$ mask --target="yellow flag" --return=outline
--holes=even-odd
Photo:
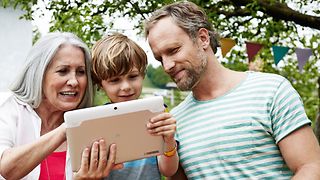
[[[229,51],[230,51],[233,46],[235,46],[236,43],[234,42],[236,41],[229,38],[222,38],[220,39],[221,47],[222,55],[224,58]]]

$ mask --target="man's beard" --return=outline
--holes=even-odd
[[[176,82],[177,85],[180,90],[184,91],[188,91],[193,89],[198,83],[202,74],[205,70],[207,63],[207,59],[206,55],[202,52],[199,52],[197,56],[197,59],[201,61],[199,65],[195,67],[190,67],[186,69],[185,70],[186,75],[178,82]]]

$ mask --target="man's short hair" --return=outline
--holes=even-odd
[[[165,17],[171,17],[175,23],[187,33],[194,42],[196,40],[198,31],[200,28],[204,28],[208,30],[210,38],[210,45],[214,53],[216,53],[218,47],[220,46],[219,41],[219,35],[214,29],[211,23],[209,22],[208,17],[204,11],[198,6],[192,2],[182,1],[183,2],[178,2],[167,5],[158,10],[155,11],[151,16],[145,23],[145,36],[148,36],[151,28],[161,19]]]

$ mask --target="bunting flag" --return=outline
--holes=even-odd
[[[255,56],[261,49],[262,47],[263,49],[263,45],[262,44],[250,42],[246,42],[246,48],[248,56],[249,62],[252,62],[254,57],[255,57]]]
[[[273,51],[275,64],[278,65],[278,64],[287,53],[289,49],[288,47],[278,46],[272,46],[272,49]]]
[[[299,71],[301,72],[304,66],[309,58],[312,54],[312,50],[308,48],[303,49],[301,48],[296,48],[295,51],[297,56],[298,62]]]
[[[221,46],[222,56],[225,57],[228,52],[234,47],[236,43],[235,40],[233,40],[229,38],[221,38],[220,40]]]
[[[297,48],[296,47],[295,52],[297,56],[299,70],[300,72],[302,71],[304,66],[312,54],[313,54],[312,49],[308,48]],[[249,63],[249,65],[253,62],[256,55],[264,46],[265,45],[254,42],[245,42],[246,44],[246,49],[248,57]],[[272,47],[275,65],[279,65],[278,64],[288,52],[289,51],[289,47],[288,47],[273,45]],[[235,40],[234,40],[230,38],[221,38],[220,42],[221,44],[221,52],[223,57],[225,57],[228,52],[236,45]]]

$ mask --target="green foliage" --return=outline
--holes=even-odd
[[[157,87],[153,84],[148,76],[145,76],[143,83],[144,88],[145,87],[151,88],[155,88]]]
[[[105,103],[109,102],[109,98],[106,96],[105,92],[101,89],[97,89],[95,90],[94,103],[93,101],[94,106],[101,105],[105,104]]]
[[[37,4],[37,0],[1,0],[0,3],[0,7],[5,7],[3,8],[12,7],[15,9],[18,7],[20,9],[25,11],[26,13],[20,18],[26,18],[24,19],[32,20],[32,15],[34,11],[32,8],[33,6]]]
[[[61,31],[72,32],[83,39],[90,47],[96,40],[99,40],[108,27],[104,25],[103,18],[102,14],[99,13],[101,7],[91,2],[81,1],[76,1],[73,3],[69,3],[63,0],[54,0],[49,2],[48,8],[53,14],[53,18],[52,22],[54,25],[50,27],[50,31]]]
[[[173,82],[172,81],[169,75],[165,73],[162,67],[160,66],[156,68],[155,68],[151,65],[150,64],[147,68],[147,76],[156,87],[161,88],[166,88],[166,84],[169,82]]]

